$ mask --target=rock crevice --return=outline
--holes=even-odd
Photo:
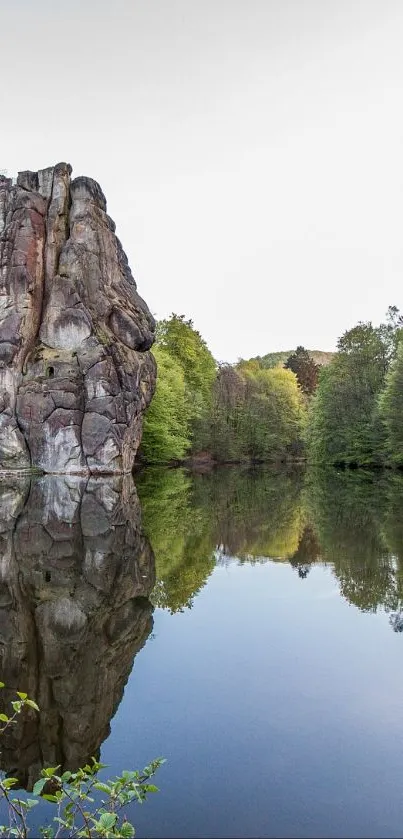
[[[150,349],[154,340],[155,322],[145,302],[139,295],[123,248],[115,233],[115,224],[107,214],[106,199],[99,185],[88,177],[71,178],[71,165],[59,162],[56,166],[37,172],[20,172],[15,185],[11,179],[0,176],[0,470],[37,468],[49,473],[118,473],[131,471],[141,436],[143,412],[150,402],[155,388],[156,368]]]

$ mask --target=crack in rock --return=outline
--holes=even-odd
[[[154,340],[155,322],[145,302],[139,295],[123,248],[115,233],[115,224],[107,214],[106,200],[100,186],[88,176],[71,179],[71,165],[60,163],[38,172],[20,171],[16,184],[6,177],[0,180],[0,470],[37,468],[54,473],[119,473],[131,471],[141,436],[142,414],[150,402],[155,388],[156,366],[150,350]],[[116,433],[116,424],[124,427]]]

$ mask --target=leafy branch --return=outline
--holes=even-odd
[[[40,828],[42,839],[76,839],[92,839],[96,837],[130,839],[135,836],[135,828],[122,812],[125,807],[133,802],[143,803],[149,794],[157,792],[158,788],[149,781],[165,761],[161,758],[155,759],[141,771],[123,771],[121,775],[106,781],[99,779],[99,773],[107,767],[93,757],[90,763],[74,772],[68,770],[59,775],[60,766],[43,768],[33,788],[33,798],[11,797],[11,791],[19,782],[17,778],[0,778],[0,802],[4,799],[8,806],[9,825],[0,825],[0,836],[27,839],[31,831],[28,821],[29,812],[42,799],[57,805],[57,815],[53,816],[51,825]],[[19,715],[27,708],[39,712],[38,705],[25,694],[17,691],[17,698],[11,702],[13,715],[0,714],[0,735],[16,723]],[[4,683],[0,682],[0,688],[4,688]],[[100,800],[99,793],[104,795]]]

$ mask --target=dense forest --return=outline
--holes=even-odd
[[[223,463],[290,462],[307,459],[310,463],[360,466],[403,466],[403,425],[401,421],[403,401],[403,318],[396,307],[390,306],[385,321],[378,326],[362,321],[339,337],[336,353],[311,352],[300,346],[288,354],[274,353],[230,365],[216,362],[204,340],[191,321],[175,314],[158,323],[156,344],[153,350],[158,368],[156,393],[145,418],[140,460],[150,463],[172,463],[201,458]]]

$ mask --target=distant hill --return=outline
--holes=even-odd
[[[258,356],[253,359],[258,361],[263,368],[270,368],[278,366],[283,366],[289,357],[295,350],[289,350],[287,351],[282,351],[269,353],[263,356]],[[335,354],[334,352],[327,352],[316,350],[308,350],[309,354],[316,364],[321,366],[325,366],[329,364]]]

